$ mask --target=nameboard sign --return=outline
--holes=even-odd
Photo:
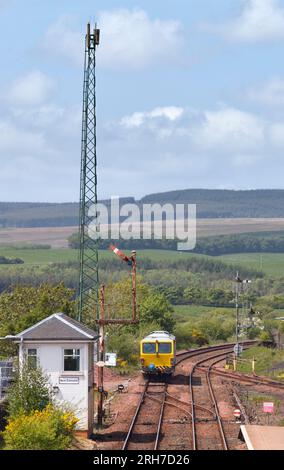
[[[65,376],[67,377],[59,377],[59,383],[62,384],[79,384],[79,377]]]
[[[267,403],[263,403],[263,412],[266,413],[274,413],[274,403],[272,402],[265,402]]]

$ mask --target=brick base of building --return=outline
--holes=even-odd
[[[88,431],[86,430],[76,430],[75,433],[75,437],[78,437],[88,439],[90,438],[90,435]]]

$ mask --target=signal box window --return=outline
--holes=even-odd
[[[158,346],[158,352],[162,354],[169,354],[171,353],[172,347],[171,343],[159,343]]]
[[[29,367],[33,369],[36,369],[38,364],[38,360],[37,349],[28,349],[27,352],[27,362]]]
[[[76,372],[80,371],[80,349],[64,349],[64,371],[72,372]]]
[[[156,344],[154,343],[143,343],[143,353],[146,354],[155,354],[156,352]]]

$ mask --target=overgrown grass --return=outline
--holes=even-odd
[[[249,349],[243,353],[241,358],[249,361],[246,363],[238,363],[238,371],[246,373],[251,373],[252,369],[252,359],[255,358],[256,360],[255,368],[255,372],[260,375],[265,375],[271,377],[277,377],[284,372],[284,364],[282,370],[271,371],[272,368],[278,364],[284,362],[284,350],[275,350],[275,349],[258,346]]]
[[[221,313],[230,315],[234,312],[233,308],[212,307],[208,306],[192,305],[174,305],[174,315],[177,322],[186,322],[190,320],[195,320],[199,319],[209,313],[215,312],[217,311]]]

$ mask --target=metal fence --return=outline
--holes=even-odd
[[[12,383],[13,371],[13,362],[11,361],[0,361],[0,400],[4,398],[6,394],[10,384]]]

